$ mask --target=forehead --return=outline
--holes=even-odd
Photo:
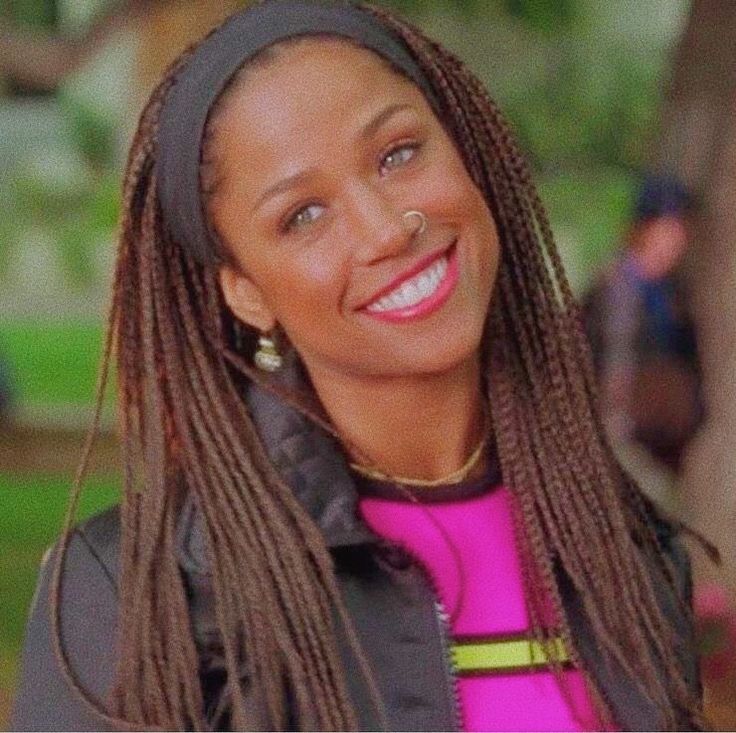
[[[426,110],[430,107],[417,86],[374,52],[343,39],[305,37],[279,45],[267,52],[261,61],[244,69],[225,100],[216,126],[219,132],[262,140],[285,141],[289,135],[297,134],[302,137],[311,133],[330,132],[338,125],[347,126],[359,123],[361,116],[390,103],[402,102]]]

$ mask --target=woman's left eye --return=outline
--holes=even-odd
[[[382,173],[394,168],[401,166],[410,161],[416,154],[419,146],[415,143],[401,145],[390,150],[381,160],[381,171]]]
[[[323,206],[316,204],[311,204],[303,207],[290,216],[283,227],[285,231],[292,231],[303,228],[317,220],[322,214],[324,210]]]

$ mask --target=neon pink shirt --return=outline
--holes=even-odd
[[[520,563],[514,540],[512,517],[512,494],[501,485],[468,497],[417,504],[398,497],[362,496],[359,509],[370,528],[379,535],[403,547],[422,563],[433,578],[440,599],[451,619],[450,628],[454,643],[479,642],[495,637],[529,633],[529,621],[524,601]],[[459,698],[464,729],[468,731],[572,731],[601,729],[579,670],[566,669],[564,673],[577,715],[571,710],[552,672],[545,668],[515,671],[478,671],[457,675]]]

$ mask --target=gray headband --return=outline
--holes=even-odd
[[[392,35],[368,12],[354,5],[290,0],[266,0],[235,14],[197,47],[168,94],[161,113],[157,143],[157,178],[160,203],[169,234],[202,264],[214,264],[214,241],[202,206],[200,171],[202,141],[210,110],[230,80],[249,58],[278,41],[305,35],[334,35],[354,40],[383,57],[420,87],[435,111],[439,110],[436,96],[427,79],[400,39]]]

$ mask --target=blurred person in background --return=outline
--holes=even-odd
[[[583,312],[600,387],[603,417],[614,444],[624,446],[633,443],[644,448],[649,455],[675,475],[679,473],[685,449],[701,422],[703,415],[701,380],[696,337],[681,266],[688,249],[693,202],[691,195],[680,181],[668,175],[648,175],[643,179],[636,198],[632,222],[626,235],[624,250],[597,279],[583,300]]]

